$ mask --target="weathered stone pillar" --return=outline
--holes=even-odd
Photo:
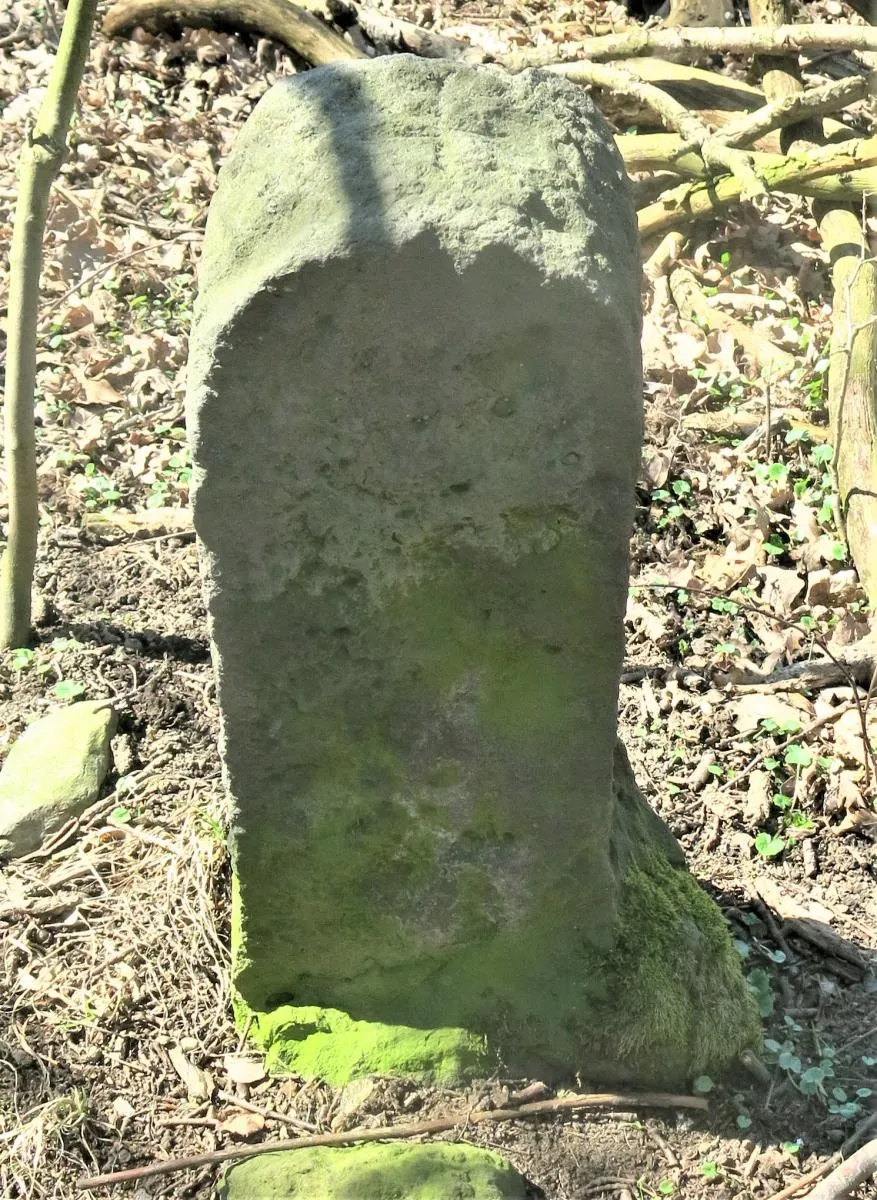
[[[219,682],[225,767],[234,803],[235,983],[244,1004],[263,1014],[256,1028],[296,1068],[339,1078],[371,1070],[474,1072],[496,1053],[510,1066],[670,1078],[713,1064],[751,1038],[750,1009],[719,918],[684,872],[676,844],[637,794],[615,735],[634,485],[641,443],[640,270],[632,197],[610,135],[587,95],[565,80],[402,57],[322,68],[276,85],[260,103],[224,167],[209,219],[190,367],[189,419],[196,466],[195,522],[201,539]],[[658,939],[636,907],[669,880]],[[619,995],[654,969],[648,992],[669,982],[671,1021],[660,998]],[[705,968],[716,975],[710,1015],[700,1012]]]

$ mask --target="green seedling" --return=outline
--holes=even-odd
[[[771,834],[765,831],[761,831],[755,838],[755,849],[762,857],[770,859],[776,857],[786,849],[786,841],[782,838]]]
[[[74,699],[82,695],[86,692],[86,688],[85,684],[79,681],[61,679],[51,690],[53,695],[60,699]]]

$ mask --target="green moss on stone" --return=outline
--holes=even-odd
[[[624,1066],[631,1077],[643,1082],[680,1081],[705,1072],[720,1074],[730,1068],[742,1049],[760,1046],[761,1027],[755,1004],[742,975],[739,959],[719,910],[685,869],[674,866],[655,853],[627,870],[619,914],[617,946],[604,963],[609,999],[599,1015],[599,1054]]]
[[[253,1037],[265,1051],[267,1068],[274,1073],[295,1073],[310,1078],[320,1078],[337,1085],[371,1074],[429,1079],[438,1082],[449,1082],[488,1074],[495,1065],[484,1038],[461,1029],[443,1028],[426,1030],[351,1019],[346,1013],[331,1009],[283,1005],[266,1013],[256,1014],[251,1029]]]
[[[583,633],[582,614],[595,611],[609,586],[585,532],[562,511],[512,513],[486,546],[471,546],[466,529],[449,536],[449,544],[411,550],[406,577],[390,578],[379,602],[358,613],[318,610],[327,630],[309,641],[313,672],[339,676],[338,690],[297,705],[287,733],[296,749],[286,776],[289,807],[247,827],[236,850],[241,874],[235,896],[234,952],[236,985],[259,1014],[254,1030],[276,1068],[341,1083],[372,1072],[453,1080],[488,1073],[498,1062],[513,1075],[541,1071],[672,1085],[703,1071],[721,1072],[743,1047],[758,1042],[757,1018],[721,915],[685,871],[678,845],[640,795],[620,745],[613,764],[614,714],[604,697],[615,689],[621,637]],[[335,662],[337,628],[346,631],[344,663]]]
[[[316,1148],[262,1155],[227,1168],[217,1186],[218,1200],[332,1200],[526,1200],[528,1193],[525,1180],[498,1154],[465,1144],[436,1143],[432,1144],[370,1144],[340,1149]]]
[[[537,1069],[539,1053],[523,1060],[517,1051],[522,1032],[517,1015],[523,993],[535,1017],[530,1039],[542,1038],[542,1065],[561,1074],[577,1070],[596,1078],[632,1080],[644,1085],[680,1085],[699,1073],[721,1074],[731,1067],[742,1048],[760,1046],[761,1026],[726,927],[717,908],[685,870],[654,854],[628,869],[622,893],[616,945],[609,954],[596,954],[584,944],[567,960],[565,977],[532,980],[521,971],[519,993],[505,1005],[497,998],[494,1026],[485,1036],[461,1029],[424,1030],[353,1019],[336,1010],[288,1005],[257,1015],[251,1030],[273,1072],[289,1071],[339,1084],[371,1073],[459,1082],[488,1074],[500,1064],[509,1070]],[[487,939],[481,960],[475,953],[469,959],[470,987],[490,989],[498,946]],[[486,880],[472,881],[472,912],[484,913]],[[519,961],[527,962],[536,949],[518,946]]]

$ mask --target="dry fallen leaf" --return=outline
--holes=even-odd
[[[852,832],[863,833],[873,838],[877,838],[877,813],[860,801],[859,805],[850,809],[838,828],[837,832],[842,834]]]
[[[766,564],[760,568],[759,573],[763,580],[762,597],[763,602],[768,605],[777,616],[787,617],[791,614],[794,603],[805,587],[805,580],[798,575],[796,570],[777,567]]]
[[[121,1096],[117,1096],[113,1101],[112,1106],[112,1111],[115,1116],[122,1119],[130,1119],[135,1115],[136,1111],[127,1099]]]
[[[813,714],[813,706],[805,697],[794,693],[789,693],[784,696],[770,693],[754,692],[745,694],[727,705],[734,716],[735,727],[742,732],[751,732],[758,729],[762,721],[775,721],[781,728],[788,723],[796,721],[800,728],[811,722]]]
[[[216,1129],[237,1138],[246,1139],[263,1130],[265,1126],[265,1120],[260,1114],[239,1110],[219,1121]]]
[[[82,382],[85,393],[85,404],[89,406],[102,407],[122,407],[126,404],[124,398],[106,379],[97,379],[83,378]]]
[[[173,1067],[184,1083],[190,1100],[208,1100],[212,1094],[214,1085],[211,1075],[191,1062],[180,1047],[177,1046],[168,1051],[168,1056]]]

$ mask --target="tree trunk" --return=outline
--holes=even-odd
[[[0,563],[0,649],[24,645],[30,637],[32,590],[38,538],[38,509],[34,421],[36,343],[43,236],[51,187],[66,154],[66,138],[86,58],[97,4],[95,0],[70,0],[46,93],[21,158],[20,184],[10,254],[9,312],[5,409],[5,447],[9,515],[7,548]]]

